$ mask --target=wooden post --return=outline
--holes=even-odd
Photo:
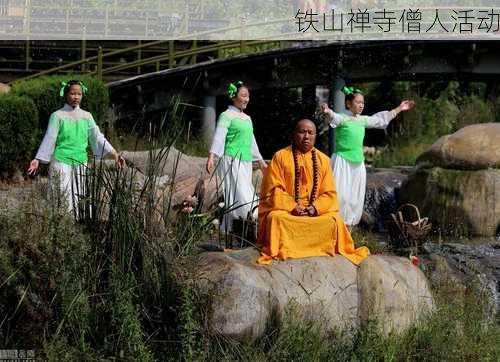
[[[219,59],[223,58],[224,53],[223,51],[222,44],[223,46],[223,41],[218,41],[217,44],[218,45],[217,52],[217,59]]]
[[[140,62],[142,58],[142,48],[139,48],[137,51],[137,61]],[[137,70],[137,74],[140,74],[141,70],[141,66],[139,65],[138,64]],[[142,45],[142,41],[140,40],[138,40],[138,44],[139,46]]]
[[[29,34],[27,37],[25,48],[26,48],[25,53],[25,70],[28,71],[29,69],[30,59],[30,45]]]
[[[197,54],[195,54],[197,53],[193,54],[191,60],[191,64],[196,64],[197,60]],[[192,49],[195,50],[197,49],[197,40],[193,40],[193,42]]]
[[[175,65],[175,53],[174,40],[170,40],[168,43],[169,61],[169,68],[173,68]]]
[[[85,35],[84,33],[84,37],[81,42],[81,59],[83,62],[86,58],[86,42]],[[81,68],[81,72],[83,73],[85,72],[86,64],[87,63],[82,63]],[[87,27],[84,27],[84,31],[86,28]]]
[[[97,78],[100,80],[102,80],[103,66],[103,53],[102,48],[100,45],[98,48],[97,71]]]

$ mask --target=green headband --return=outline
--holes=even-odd
[[[233,98],[237,95],[238,88],[244,85],[242,81],[238,81],[234,84],[235,83],[229,83],[227,91],[228,96],[232,99]]]
[[[363,94],[361,90],[357,88],[344,86],[341,90],[345,95],[350,95],[356,93]]]
[[[61,83],[60,94],[59,92],[60,97],[64,97],[65,90],[68,85],[68,82],[62,81]],[[84,84],[83,82],[79,81],[75,84],[81,85],[80,86],[82,89],[83,94],[86,94],[88,90],[88,89]]]

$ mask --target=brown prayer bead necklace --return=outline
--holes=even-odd
[[[311,151],[313,166],[313,186],[312,191],[309,198],[309,205],[312,205],[315,200],[318,187],[319,176],[317,159],[316,150],[313,148]],[[295,178],[294,179],[294,194],[295,202],[299,202],[299,191],[300,175],[300,171],[298,163],[298,151],[293,146],[292,148],[294,163]]]

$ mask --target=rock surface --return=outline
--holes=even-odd
[[[151,163],[151,160],[157,158],[162,160],[162,162],[156,162],[154,173],[157,177],[156,181],[158,194],[157,196],[160,200],[166,192],[168,193],[173,180],[174,190],[171,201],[173,205],[181,203],[185,197],[194,193],[196,185],[200,179],[203,180],[206,198],[205,205],[215,201],[215,197],[217,186],[214,178],[205,171],[206,158],[200,157],[188,156],[171,146],[170,151],[158,149],[152,151],[152,157],[149,151],[138,151],[134,152],[128,151],[122,153],[130,166],[138,169],[137,182],[144,183],[148,168]]]
[[[160,193],[168,188],[173,182],[175,186],[172,201],[174,205],[180,203],[187,195],[192,195],[199,180],[203,180],[205,192],[205,196],[204,205],[206,206],[211,203],[216,202],[216,191],[220,189],[222,182],[206,172],[205,167],[207,158],[201,157],[189,156],[172,147],[168,152],[161,150],[154,150],[154,158],[162,152],[166,155],[161,157],[164,161],[156,167],[155,173],[159,178],[157,182],[158,189]],[[146,174],[151,158],[149,151],[141,151],[135,152],[125,151],[123,154],[129,164],[139,170],[138,181],[143,183],[145,178],[142,174]],[[260,184],[262,180],[262,172],[259,170],[254,170],[253,175],[253,184],[256,185],[256,190],[260,189]]]
[[[438,167],[465,170],[475,170],[491,168],[500,168],[500,123],[484,123],[467,126],[450,135],[443,136],[428,149],[428,150],[418,157],[417,164],[427,164],[431,166]]]
[[[423,273],[408,261],[400,258],[387,256],[371,256],[358,268],[342,256],[299,259],[291,259],[266,266],[255,264],[259,253],[254,249],[221,253],[211,252],[202,254],[199,265],[202,276],[200,280],[208,280],[215,289],[216,298],[212,306],[211,326],[215,332],[237,341],[251,343],[264,334],[266,327],[273,321],[282,320],[290,303],[297,307],[303,318],[321,323],[328,329],[335,329],[349,332],[366,322],[368,318],[384,319],[383,330],[388,332],[393,326],[396,331],[401,331],[433,307],[433,301]],[[412,309],[407,305],[423,307]]]
[[[428,216],[435,227],[444,234],[462,236],[466,235],[489,236],[494,236],[500,232],[500,170],[491,169],[474,171],[468,170],[454,170],[435,167],[430,169],[421,168],[407,178],[401,187],[400,198],[401,203],[412,203],[418,206],[423,216]]]
[[[407,177],[407,173],[400,170],[392,169],[367,169],[367,176],[365,200],[361,224],[366,227],[373,230],[380,231],[384,230],[384,222],[390,215],[398,209],[398,192],[403,182]]]
[[[457,290],[464,293],[469,290],[473,291],[479,294],[483,300],[487,301],[490,312],[488,316],[493,317],[500,312],[500,245],[499,241],[475,245],[467,245],[455,243],[446,243],[441,245],[435,244],[425,244],[424,247],[428,254],[424,255],[421,259],[425,264],[430,276],[431,280],[437,283],[443,280],[451,280]]]
[[[434,310],[434,303],[427,280],[422,272],[405,258],[390,256],[375,255],[368,258],[360,265],[358,273],[358,281],[360,305],[359,310],[360,320],[365,323],[373,319],[378,323],[382,331],[387,334],[393,331],[402,331],[412,326],[415,322],[417,316]]]

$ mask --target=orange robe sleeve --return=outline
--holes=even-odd
[[[287,190],[288,189],[285,177],[285,171],[283,168],[284,157],[287,158],[281,153],[275,153],[265,172],[261,186],[258,214],[259,220],[257,244],[263,245],[265,230],[265,219],[270,211],[277,210],[289,211],[293,210],[297,204],[294,199],[293,195],[289,194]]]
[[[263,207],[263,211],[278,210],[292,211],[297,204],[294,199],[294,196],[288,193],[289,186],[285,179],[285,171],[283,168],[283,154],[276,154],[268,166],[263,179],[260,197],[260,203]]]

